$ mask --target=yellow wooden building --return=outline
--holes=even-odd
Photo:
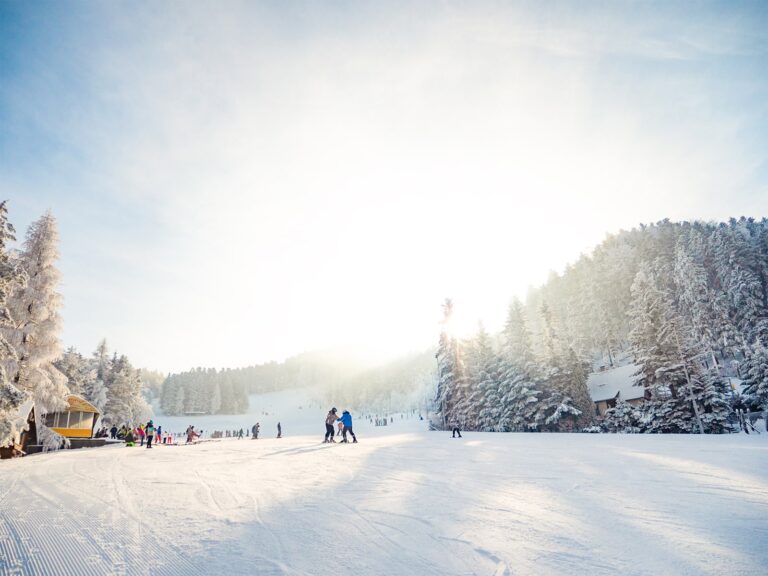
[[[99,410],[83,398],[73,394],[67,396],[68,407],[63,411],[47,414],[45,417],[45,424],[59,434],[68,438],[93,438],[94,428],[100,415]]]

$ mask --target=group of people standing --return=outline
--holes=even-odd
[[[333,407],[328,413],[325,420],[326,430],[324,443],[335,443],[334,435],[338,435],[343,436],[341,442],[348,443],[347,432],[352,436],[352,443],[358,443],[352,427],[352,415],[345,409],[340,418],[337,414],[337,408]],[[338,434],[337,433],[335,427],[338,424]]]
[[[132,430],[125,427],[120,431],[127,447],[135,446],[137,438],[140,442],[140,446],[144,446],[145,440],[147,449],[152,448],[152,444],[156,434],[159,440],[161,437],[163,443],[167,443],[167,435],[164,437],[161,427],[155,428],[152,420],[149,420],[146,425],[142,424]],[[113,426],[111,433],[114,439],[117,435],[116,426]]]

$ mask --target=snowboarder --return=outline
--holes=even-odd
[[[252,428],[252,439],[258,439],[259,432],[260,430],[260,425],[258,421]]]
[[[135,441],[132,432],[129,430],[124,436],[123,438],[127,447],[134,447],[135,445]]]
[[[277,438],[281,438],[281,424],[279,421],[277,424]]]
[[[324,443],[335,443],[334,436],[334,424],[337,420],[337,410],[334,406],[328,413],[325,421],[326,429]]]
[[[147,424],[145,430],[146,437],[147,443],[147,447],[148,449],[152,447],[152,442],[155,434],[155,430],[152,419]]]
[[[353,443],[357,443],[356,437],[352,429],[352,417],[350,413],[346,410],[342,412],[342,417],[337,420],[343,423],[344,428],[342,432],[343,436],[342,443],[347,443],[347,433],[349,432],[353,439]]]
[[[237,439],[238,437],[238,440],[242,439],[244,435],[244,432],[242,428],[240,430],[239,428]]]
[[[452,425],[452,438],[456,438],[458,433],[458,438],[462,438],[458,421],[454,421]]]
[[[116,425],[113,425],[110,429],[110,438],[112,439],[116,439],[117,437],[117,435],[118,429]]]

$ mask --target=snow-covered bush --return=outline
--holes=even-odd
[[[607,432],[630,433],[637,433],[641,432],[641,415],[634,407],[621,399],[619,399],[615,407],[606,411],[603,423],[603,427]]]

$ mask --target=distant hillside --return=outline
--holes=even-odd
[[[217,370],[212,368],[199,368],[168,376],[163,383],[160,395],[160,405],[164,414],[177,415],[188,413],[219,414],[243,414],[249,409],[248,395],[299,388],[313,390],[317,398],[330,401],[344,402],[351,407],[378,407],[383,410],[401,410],[417,408],[432,398],[434,390],[435,366],[434,351],[410,354],[382,364],[374,364],[339,350],[327,350],[303,353],[289,358],[283,362],[274,362],[242,368]]]

